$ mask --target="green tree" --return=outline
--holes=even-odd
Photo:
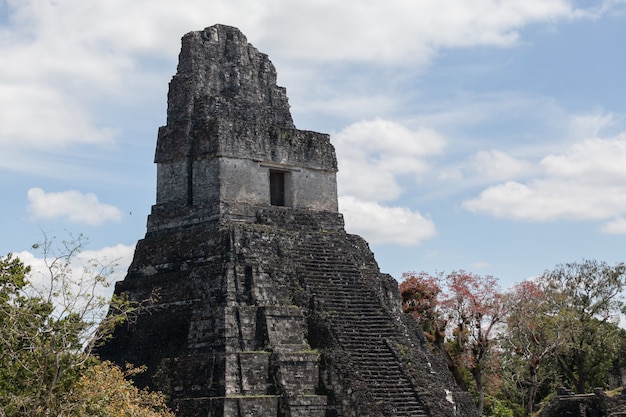
[[[30,271],[30,267],[25,266],[19,259],[10,254],[5,257],[0,259],[0,405],[6,401],[6,393],[10,392],[14,385],[20,383],[19,374],[19,368],[13,361],[11,349],[7,349],[6,346],[15,344],[20,341],[14,339],[8,329],[12,326],[15,319],[15,312],[11,305],[16,302],[22,302],[18,299],[21,290],[28,284],[26,278]]]
[[[99,294],[102,287],[109,285],[107,279],[113,271],[114,263],[91,260],[81,267],[74,267],[73,263],[86,243],[86,239],[81,236],[54,245],[54,239],[33,246],[43,252],[45,266],[39,275],[33,276],[33,271],[12,254],[0,259],[0,414],[7,417],[18,416],[34,417],[64,415],[63,411],[68,401],[68,395],[84,374],[96,362],[91,354],[93,347],[111,334],[114,325],[131,317],[142,306],[134,305],[123,299],[115,298],[111,301],[111,314],[107,314],[109,299]]]
[[[505,296],[505,302],[507,306],[506,329],[501,338],[504,355],[508,355],[507,363],[510,377],[515,379],[515,388],[523,393],[523,404],[527,409],[529,413],[533,412],[539,391],[550,378],[554,376],[553,368],[545,365],[553,358],[560,345],[564,343],[564,336],[567,332],[558,316],[555,316],[552,304],[542,286],[537,281],[525,281],[514,286]]]
[[[560,330],[558,337],[562,338],[554,357],[562,378],[578,393],[583,393],[597,386],[605,386],[608,372],[613,360],[617,357],[620,344],[620,333],[617,323],[624,308],[624,303],[621,297],[626,271],[626,266],[622,263],[612,266],[606,263],[593,260],[586,260],[580,263],[570,263],[558,265],[554,270],[545,272],[539,279],[544,288],[546,295],[553,305],[553,316],[555,324]]]

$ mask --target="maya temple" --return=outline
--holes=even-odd
[[[142,302],[156,292],[159,296],[134,321],[120,325],[98,353],[102,359],[147,366],[147,371],[134,378],[138,385],[165,392],[177,417],[410,417],[478,416],[470,395],[458,388],[441,359],[432,353],[413,318],[401,312],[397,281],[380,271],[365,239],[345,232],[343,218],[338,211],[335,152],[328,134],[299,130],[294,126],[285,89],[276,85],[276,71],[268,57],[252,46],[238,29],[220,24],[183,36],[178,68],[169,86],[167,123],[159,129],[155,157],[157,168],[156,202],[148,218],[146,237],[137,243],[134,259],[124,280],[116,284],[116,294],[124,293],[133,301]]]

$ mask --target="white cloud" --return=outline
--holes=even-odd
[[[549,155],[540,162],[549,177],[564,179],[572,179],[582,184],[596,185],[615,185],[619,186],[626,183],[626,146],[626,133],[611,140],[595,139],[589,139],[571,146],[565,153],[558,155]]]
[[[340,195],[352,195],[358,198],[385,201],[393,200],[399,197],[403,190],[398,181],[398,176],[411,175],[416,178],[428,171],[429,165],[427,157],[441,153],[445,145],[445,139],[432,129],[422,128],[412,130],[395,122],[378,118],[378,119],[363,121],[352,124],[333,136],[333,141],[337,150],[339,165],[338,179]]]
[[[566,0],[474,0],[444,0],[365,2],[354,0],[341,2],[297,0],[274,0],[263,2],[252,0],[183,0],[175,2],[162,0],[108,1],[59,0],[55,1],[21,0],[7,2],[8,18],[0,27],[0,56],[4,57],[0,70],[0,106],[14,115],[5,110],[0,121],[2,141],[27,147],[71,144],[79,142],[96,143],[112,140],[112,130],[102,127],[94,102],[105,98],[118,100],[137,91],[137,80],[152,77],[146,73],[154,72],[154,59],[164,59],[174,63],[184,33],[217,23],[231,24],[240,28],[255,46],[295,68],[293,75],[313,66],[311,86],[325,84],[323,67],[331,62],[342,66],[347,62],[419,67],[429,62],[439,48],[484,45],[509,46],[518,41],[520,29],[529,24],[574,18],[583,14]],[[355,91],[349,95],[362,104],[366,93]],[[161,74],[165,80],[173,74]],[[345,103],[337,103],[345,111]]]
[[[46,193],[42,188],[30,188],[27,194],[29,203],[27,207],[34,219],[52,219],[63,218],[75,223],[84,223],[90,225],[98,225],[108,221],[121,221],[121,213],[119,209],[114,206],[99,202],[97,196],[91,193],[83,194],[75,190],[71,190],[60,192],[54,192]]]
[[[314,57],[318,60],[355,60],[387,63],[400,61],[406,64],[425,63],[435,50],[442,47],[463,47],[481,45],[509,46],[519,39],[518,30],[530,23],[575,17],[581,14],[565,0],[511,0],[504,2],[493,0],[462,1],[454,0],[428,0],[416,2],[404,0],[393,0],[385,2],[369,2],[345,1],[340,3],[324,1],[312,2],[301,0],[274,9],[275,14],[260,18],[258,23],[270,23],[265,36],[282,51],[297,58],[308,60]],[[383,25],[379,22],[394,22],[394,25]],[[284,36],[285,29],[289,31],[290,36]]]
[[[496,217],[527,221],[580,220],[608,221],[602,230],[614,233],[622,229],[621,216],[626,213],[626,167],[623,163],[626,159],[626,133],[612,139],[591,139],[575,144],[561,154],[548,155],[537,166],[537,176],[525,183],[510,181],[487,188],[477,197],[464,202],[463,207],[471,211],[489,214]]]
[[[216,0],[209,3],[199,0],[164,1],[136,0],[131,3],[121,0],[114,0],[86,3],[81,0],[60,0],[53,2],[23,0],[11,3],[13,25],[22,27],[21,32],[30,36],[68,42],[74,38],[83,49],[102,47],[110,51],[169,54],[178,48],[178,38],[172,40],[172,34],[177,32],[178,37],[190,30],[196,30],[215,23],[224,23],[240,27],[245,33],[295,59],[340,61],[353,60],[379,62],[414,62],[434,48],[485,45],[507,46],[517,41],[520,29],[528,24],[580,17],[585,13],[564,0],[510,0],[506,2],[495,0],[427,0],[416,2],[405,0],[391,0],[383,3],[348,0],[339,3],[330,1],[276,0],[261,2],[250,0]],[[395,22],[385,26],[379,22]]]
[[[108,277],[107,282],[112,284],[123,279],[132,261],[135,245],[130,245],[118,244],[113,246],[108,246],[98,249],[86,249],[76,254],[73,265],[73,271],[76,275],[76,279],[82,272],[83,268],[92,268],[93,261],[95,260],[102,264],[106,264],[113,263],[113,273]],[[46,273],[46,267],[44,258],[39,254],[35,254],[28,251],[23,251],[15,254],[25,264],[31,266],[32,271],[32,275],[31,279],[35,279],[38,283],[43,283]]]
[[[495,149],[487,151],[480,151],[476,153],[473,163],[473,170],[483,179],[491,182],[498,181],[504,181],[524,177],[532,173],[534,170],[533,164],[527,161],[515,158],[504,152]]]
[[[626,219],[622,217],[619,217],[607,222],[603,225],[600,230],[604,233],[609,234],[626,234]]]
[[[125,245],[120,243],[113,246],[108,246],[95,250],[83,250],[78,256],[82,263],[86,263],[90,260],[94,259],[99,260],[107,260],[110,262],[115,261],[115,265],[114,272],[111,278],[113,282],[123,279],[133,258],[135,245]]]
[[[340,210],[344,215],[347,232],[361,235],[369,242],[375,244],[382,244],[415,245],[436,236],[437,232],[433,221],[405,207],[392,207],[384,206],[372,201],[363,201],[351,196],[344,196],[339,198]]]
[[[340,211],[344,214],[347,230],[363,236],[373,244],[383,244],[414,245],[435,236],[437,232],[433,221],[419,213],[408,208],[380,204],[379,201],[395,201],[404,191],[399,181],[401,177],[408,175],[415,179],[428,172],[430,165],[427,161],[428,157],[441,153],[445,145],[445,139],[432,129],[421,128],[413,130],[395,122],[378,118],[373,120],[360,121],[347,127],[332,137],[337,150],[339,165],[338,181]]]
[[[626,212],[626,187],[616,187],[608,185],[599,185],[579,184],[574,181],[570,181],[551,178],[543,180],[533,180],[526,184],[513,181],[491,187],[481,192],[478,198],[465,201],[463,207],[474,212],[482,212],[501,218],[530,221],[577,220],[604,220]]]

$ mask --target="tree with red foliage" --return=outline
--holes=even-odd
[[[409,313],[414,317],[421,327],[427,340],[437,349],[445,361],[457,384],[463,389],[467,389],[458,361],[450,355],[446,340],[446,331],[447,323],[441,314],[438,298],[441,292],[440,277],[430,275],[424,272],[417,273],[408,272],[403,274],[403,281],[399,286],[402,299],[402,307],[404,312]]]
[[[505,307],[503,301],[503,294],[499,287],[497,279],[492,276],[482,276],[461,270],[450,273],[446,278],[447,293],[440,298],[440,305],[445,314],[453,335],[455,346],[458,350],[458,354],[463,363],[471,373],[475,383],[478,396],[478,408],[481,415],[484,407],[484,377],[486,368],[492,358],[493,342],[496,336],[496,326],[505,318]]]
[[[420,324],[427,338],[441,353],[459,386],[465,388],[465,383],[461,369],[466,369],[472,374],[478,395],[478,406],[481,413],[484,405],[484,376],[486,367],[493,364],[490,360],[495,358],[492,351],[497,325],[504,319],[505,311],[502,293],[495,278],[491,276],[481,276],[460,270],[452,272],[443,279],[439,276],[432,276],[426,273],[403,273],[404,280],[400,285],[403,310],[413,315]],[[441,281],[444,281],[447,292],[442,291]],[[447,340],[447,335],[451,335],[453,340]]]
[[[437,334],[442,332],[445,336],[445,322],[442,327],[437,309],[437,298],[441,291],[439,284],[439,278],[430,275],[424,272],[417,274],[413,272],[403,273],[403,281],[399,287],[402,298],[402,306],[404,311],[410,313],[423,327],[427,338],[432,342],[437,338]]]

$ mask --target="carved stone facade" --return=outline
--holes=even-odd
[[[266,55],[259,53],[236,28],[219,25],[184,36],[178,71],[170,84],[167,125],[159,130],[157,149],[157,201],[149,217],[146,237],[139,241],[127,277],[116,285],[116,294],[126,293],[131,300],[146,300],[155,289],[159,299],[134,322],[117,327],[111,340],[99,350],[101,358],[147,366],[147,371],[136,378],[137,384],[166,392],[178,416],[242,417],[247,416],[279,417],[478,416],[469,394],[458,389],[442,361],[430,351],[414,320],[401,312],[396,280],[381,272],[365,240],[346,233],[337,205],[336,157],[328,135],[295,129],[284,89],[276,86],[276,71]]]
[[[296,129],[292,121],[285,89],[276,85],[276,70],[266,55],[258,52],[238,30],[230,30],[223,26],[213,26],[202,31],[190,33],[183,37],[178,69],[169,86],[167,124],[159,130],[155,162],[157,166],[157,203],[148,226],[149,231],[173,226],[168,220],[191,222],[224,219],[251,220],[258,208],[274,204],[288,207],[337,212],[336,157],[328,135]],[[276,186],[275,195],[270,195],[270,185]]]

